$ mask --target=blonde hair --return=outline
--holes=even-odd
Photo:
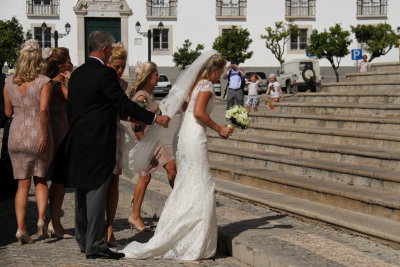
[[[208,79],[211,74],[216,71],[222,72],[225,67],[227,63],[226,59],[220,54],[214,54],[207,60],[199,71],[196,79],[194,84],[196,84],[199,80],[204,79]]]
[[[127,57],[127,50],[122,46],[124,45],[117,45],[112,47],[112,53],[110,57],[109,56],[108,64],[110,64],[114,61],[112,60],[124,60],[126,63]]]
[[[64,64],[68,62],[70,58],[69,51],[69,49],[64,47],[61,47],[57,48],[53,48],[49,56],[45,59],[45,75],[52,79],[53,78],[57,76],[59,72],[59,65]]]
[[[135,69],[136,77],[135,81],[131,87],[129,88],[128,93],[127,92],[129,98],[132,99],[136,92],[143,89],[144,86],[151,76],[153,74],[157,71],[157,65],[153,62],[149,62],[139,63],[136,67]]]
[[[15,74],[13,78],[13,83],[19,86],[26,82],[33,81],[37,76],[43,72],[44,66],[41,50],[36,40],[30,39],[25,42],[21,47],[20,51],[18,53],[18,57],[15,66]]]

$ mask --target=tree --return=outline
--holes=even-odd
[[[284,23],[283,21],[275,22],[275,28],[270,27],[266,27],[267,35],[261,35],[261,38],[266,40],[265,41],[266,48],[270,50],[275,57],[279,62],[280,64],[284,63],[283,55],[284,55],[286,44],[290,39],[292,35],[298,34],[299,29],[297,25],[290,23]]]
[[[178,66],[179,66],[181,70],[186,68],[186,66],[190,65],[199,55],[200,57],[201,52],[204,48],[204,44],[198,44],[195,49],[194,51],[190,48],[192,44],[190,40],[186,39],[183,44],[183,47],[179,48],[177,53],[176,51],[173,55],[173,61],[177,67]]]
[[[17,57],[17,53],[19,50],[21,45],[24,40],[24,36],[22,26],[14,16],[9,20],[0,20],[0,65],[2,69],[6,61],[11,67],[13,65]]]
[[[385,55],[395,46],[398,46],[400,43],[399,41],[400,35],[396,34],[390,25],[385,23],[380,23],[375,25],[363,25],[351,26],[351,30],[355,35],[356,38],[359,43],[365,43],[368,47],[364,49],[371,54],[369,61],[371,61],[375,58]]]
[[[337,83],[339,80],[339,75],[337,69],[339,68],[340,62],[342,58],[350,53],[348,48],[352,41],[353,40],[349,40],[350,32],[342,29],[339,23],[334,26],[329,28],[329,31],[325,31],[320,33],[316,30],[313,30],[310,39],[310,43],[307,47],[307,51],[315,56],[319,59],[325,58],[329,61],[335,73]]]
[[[223,31],[221,35],[216,38],[213,44],[213,49],[217,50],[220,53],[228,60],[237,59],[241,64],[247,59],[252,57],[253,51],[246,52],[252,42],[249,31],[246,29],[239,29],[235,26],[231,26],[233,28]]]

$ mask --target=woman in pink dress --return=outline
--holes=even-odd
[[[161,143],[156,148],[152,159],[147,169],[140,171],[138,181],[134,191],[134,195],[132,203],[132,213],[128,218],[128,222],[139,231],[146,229],[146,227],[141,216],[141,207],[146,189],[151,179],[151,173],[152,173],[162,166],[167,171],[167,175],[170,186],[173,188],[175,176],[176,176],[176,166],[175,162]],[[136,76],[136,80],[129,92],[128,95],[133,101],[137,101],[145,103],[146,109],[155,113],[160,111],[159,106],[152,93],[153,89],[158,84],[159,75],[156,64],[152,62],[139,63],[135,70]],[[139,141],[145,134],[145,132],[152,126],[145,126],[144,124],[136,123],[132,123],[132,128],[135,135],[134,137]]]
[[[45,74],[51,79],[51,85],[52,95],[50,105],[50,120],[53,138],[54,147],[53,150],[55,155],[59,146],[66,135],[68,131],[67,109],[68,89],[66,84],[68,81],[73,68],[70,57],[68,48],[62,47],[58,47],[60,48],[48,49],[44,53],[46,68]],[[52,167],[51,166],[48,175],[52,182],[49,191],[49,199],[51,219],[48,226],[49,235],[54,235],[58,238],[63,238],[68,239],[73,237],[65,231],[60,221],[62,205],[65,193],[63,182],[59,177],[52,177]]]
[[[51,96],[51,86],[49,78],[40,74],[43,70],[43,60],[40,48],[36,40],[28,40],[22,45],[15,68],[16,70],[15,75],[7,78],[4,91],[5,107],[6,117],[14,116],[10,129],[8,145],[9,152],[13,168],[14,178],[18,180],[18,189],[15,198],[15,209],[17,224],[16,238],[23,244],[32,242],[26,227],[25,220],[28,203],[28,198],[32,176],[36,187],[35,194],[38,210],[38,219],[37,224],[39,237],[43,238],[47,236],[47,228],[45,224],[45,213],[48,200],[48,188],[45,176],[52,158],[53,150],[53,142],[50,127],[49,105]]]

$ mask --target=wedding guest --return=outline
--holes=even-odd
[[[248,113],[249,111],[250,113],[251,108],[253,108],[254,112],[258,112],[258,108],[260,100],[260,96],[258,94],[259,86],[262,82],[262,79],[256,74],[254,73],[250,75],[249,80],[247,83],[248,91],[248,96],[245,103],[245,107]]]
[[[55,154],[60,144],[68,132],[67,106],[68,92],[67,83],[73,68],[70,57],[68,48],[62,47],[57,48],[46,48],[44,55],[46,68],[45,69],[45,73],[51,80],[51,88],[52,94],[50,104],[50,121],[53,138],[53,150]],[[62,181],[60,181],[60,177],[54,177],[52,174],[52,167],[49,168],[48,176],[52,182],[49,191],[49,199],[51,219],[48,225],[48,231],[50,235],[54,235],[58,238],[69,239],[73,237],[65,231],[60,221],[62,205],[65,193],[65,189]]]
[[[130,100],[120,86],[115,70],[105,65],[111,56],[112,46],[114,39],[110,34],[103,31],[95,31],[90,33],[88,40],[89,57],[85,63],[73,71],[68,86],[68,119],[70,128],[57,152],[54,169],[57,175],[65,175],[65,186],[75,188],[75,217],[76,223],[75,236],[81,252],[86,254],[87,259],[107,258],[114,259],[123,258],[124,254],[111,251],[108,247],[105,237],[105,221],[106,197],[113,170],[115,166],[116,144],[116,118],[119,111],[133,118],[149,124],[156,123],[167,128],[170,117],[155,114],[144,109]]]
[[[154,236],[146,243],[133,242],[127,245],[122,251],[129,257],[140,259],[155,258],[169,258],[185,260],[199,260],[211,257],[215,255],[217,244],[217,226],[215,192],[215,182],[210,172],[207,144],[207,128],[216,131],[222,138],[228,138],[233,132],[232,128],[217,124],[210,116],[213,105],[213,85],[220,77],[226,65],[226,60],[214,50],[203,54],[185,71],[185,75],[178,78],[167,99],[161,103],[168,115],[169,106],[179,105],[186,100],[183,106],[185,112],[178,131],[176,157],[178,169],[173,189],[166,202],[158,223]],[[173,106],[171,112],[176,112]]]
[[[367,55],[363,55],[362,57],[362,61],[359,64],[358,68],[358,72],[371,72],[371,65],[369,61],[366,59],[368,59]]]
[[[53,154],[53,142],[49,124],[49,106],[51,94],[51,89],[50,78],[39,74],[43,72],[43,61],[40,48],[36,40],[27,40],[21,47],[15,67],[15,75],[7,77],[4,92],[6,117],[14,116],[10,129],[8,145],[9,152],[13,168],[14,178],[18,180],[18,189],[15,198],[15,210],[17,222],[17,228],[16,237],[21,244],[29,243],[33,242],[27,230],[25,219],[27,211],[28,199],[32,176],[36,187],[35,194],[38,211],[38,222],[37,220],[38,235],[42,238],[47,237],[47,228],[45,222],[45,213],[48,200],[48,189],[45,177],[47,171]]]
[[[283,93],[279,83],[276,78],[276,75],[272,73],[269,76],[269,81],[268,88],[266,94],[267,97],[271,99],[271,103],[267,106],[269,107],[267,108],[274,109],[273,103],[279,102],[281,98],[283,101],[285,97]]]
[[[0,128],[3,128],[2,143],[1,147],[0,166],[0,173],[2,174],[0,180],[0,201],[5,199],[14,198],[17,190],[18,185],[18,181],[14,179],[11,161],[8,150],[8,140],[10,125],[11,127],[12,117],[8,118],[6,117],[5,112],[4,96],[3,91],[6,77],[4,73],[0,73]]]
[[[106,215],[107,228],[106,231],[106,237],[108,245],[115,248],[118,244],[114,236],[113,231],[113,224],[117,208],[119,195],[118,185],[119,183],[119,177],[122,173],[122,160],[123,154],[122,150],[121,129],[122,125],[119,123],[121,115],[123,118],[121,119],[126,119],[124,115],[119,113],[117,120],[117,143],[116,164],[114,168],[107,194]],[[127,56],[127,51],[122,44],[115,44],[112,49],[112,53],[108,61],[108,66],[113,68],[116,71],[119,83],[122,89],[126,91],[128,86],[127,82],[121,78],[126,66]]]
[[[141,207],[147,187],[150,182],[152,173],[162,166],[167,172],[167,176],[170,186],[173,188],[175,176],[176,176],[176,164],[163,145],[160,143],[156,148],[152,159],[147,169],[139,171],[139,176],[138,181],[134,190],[134,195],[132,201],[132,213],[128,218],[128,222],[139,231],[141,231],[147,228],[141,216]],[[139,63],[135,69],[136,79],[129,93],[129,97],[134,101],[140,101],[146,103],[147,109],[155,113],[160,111],[159,106],[152,92],[154,88],[157,84],[159,79],[159,75],[156,64],[152,62],[147,62],[143,63]],[[141,123],[136,123],[132,122],[132,128],[137,142],[144,137],[145,132],[149,130],[151,126],[146,126]]]

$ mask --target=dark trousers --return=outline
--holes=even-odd
[[[94,255],[107,249],[107,244],[105,238],[105,228],[106,230],[105,221],[106,197],[109,184],[111,179],[108,179],[107,182],[102,185],[98,188],[93,190],[88,190],[76,189],[75,196],[76,200],[75,205],[75,231],[76,239],[81,251],[88,255]]]
[[[234,89],[228,88],[227,99],[227,110],[229,109],[236,104],[239,105],[244,106],[244,93],[242,89]]]
[[[11,160],[8,151],[8,142],[9,130],[11,125],[12,119],[7,119],[4,125],[4,129],[3,133],[1,150],[0,165],[0,178],[1,176],[0,183],[0,200],[2,200],[10,198],[14,198],[16,192],[18,187],[18,180],[15,180],[13,176],[13,172]]]

